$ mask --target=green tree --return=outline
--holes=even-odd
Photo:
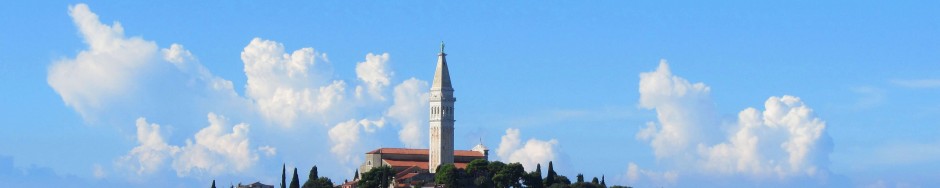
[[[535,171],[534,171],[538,176],[539,179],[542,179],[541,176],[542,178],[541,173],[541,169],[540,164],[537,163],[537,166]]]
[[[282,177],[281,179],[280,188],[287,188],[286,179],[286,164],[282,164]]]
[[[523,166],[519,163],[511,163],[506,165],[499,171],[493,177],[493,181],[497,187],[522,187],[521,182],[522,178],[526,173]]]
[[[576,183],[584,183],[584,178],[583,174],[579,173],[576,177],[577,177],[577,179]]]
[[[487,168],[488,176],[491,177],[495,176],[496,173],[503,169],[506,165],[505,163],[498,161],[491,161],[487,166]]]
[[[445,187],[449,188],[453,188],[458,186],[458,180],[459,172],[457,168],[452,164],[446,164],[438,166],[435,175],[435,183],[439,185],[443,185]]]
[[[555,176],[556,180],[556,184],[566,185],[570,185],[571,183],[571,181],[565,176],[561,175],[557,175]]]
[[[300,188],[299,180],[297,172],[297,168],[294,168],[293,176],[289,186],[289,188]]]
[[[475,159],[468,164],[465,170],[468,174],[475,175],[485,175],[486,172],[487,174],[488,168],[487,170],[489,162],[487,160],[481,159]]]
[[[599,179],[597,177],[593,177],[592,181],[590,182],[595,185],[600,185]]]
[[[303,188],[330,188],[334,187],[332,180],[326,177],[319,177],[314,179],[314,181],[309,181],[309,180],[304,184]]]
[[[394,173],[391,167],[385,166],[376,167],[371,169],[367,172],[363,174],[357,184],[358,187],[367,188],[386,188],[391,184]]]
[[[324,187],[328,182],[329,186],[327,187],[332,187],[332,181],[325,177],[319,177],[318,175],[317,166],[313,166],[308,176],[308,180],[303,184],[302,188],[319,188]],[[323,180],[324,178],[326,181],[325,183]]]
[[[606,188],[607,187],[605,181],[605,177],[603,174],[600,182],[600,184],[601,186]]]
[[[523,178],[523,183],[526,187],[535,188],[543,188],[543,180],[541,176],[541,171],[540,164],[537,164],[536,170],[526,174]]]
[[[360,170],[356,169],[353,180],[355,181],[359,179],[359,171]]]
[[[523,183],[526,187],[535,188],[541,188],[543,187],[543,183],[542,179],[538,173],[533,171],[534,172],[527,173],[523,178]]]
[[[216,188],[215,181],[216,180],[213,180],[211,186],[211,188]]]
[[[553,167],[553,163],[551,160],[549,163],[547,174],[544,180],[544,186],[547,187],[551,187],[551,185],[557,183],[558,181],[556,180],[557,176],[557,174],[554,170]]]

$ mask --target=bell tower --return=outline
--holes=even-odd
[[[453,96],[454,90],[452,87],[446,60],[444,50],[444,44],[442,41],[434,78],[430,92],[430,126],[429,130],[430,136],[429,161],[428,169],[431,173],[435,173],[438,166],[442,164],[452,164],[454,160],[454,104],[457,99]]]

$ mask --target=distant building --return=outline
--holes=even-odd
[[[263,184],[259,182],[255,182],[247,185],[242,185],[240,182],[237,186],[236,184],[236,188],[274,188],[274,186],[273,185],[269,185]]]
[[[481,143],[471,150],[454,150],[454,104],[456,100],[450,78],[444,50],[444,46],[442,42],[430,94],[430,104],[429,108],[430,118],[430,125],[429,129],[430,137],[429,149],[389,148],[380,148],[366,153],[364,162],[359,169],[359,173],[364,173],[376,167],[383,166],[390,166],[395,173],[392,185],[396,187],[419,187],[429,185],[433,186],[434,176],[437,167],[444,164],[453,164],[458,168],[465,168],[471,160],[480,159],[488,160],[488,149]],[[348,188],[356,187],[357,178],[352,181],[344,183],[341,187]]]

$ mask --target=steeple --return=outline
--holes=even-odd
[[[454,104],[456,101],[451,83],[444,51],[444,44],[442,41],[434,78],[429,97],[429,113],[430,117],[429,126],[430,139],[429,146],[429,171],[434,174],[438,166],[444,164],[452,164],[454,160],[454,110],[455,112]]]
[[[440,48],[440,52],[438,55],[438,59],[437,66],[434,77],[432,85],[432,90],[453,90],[450,79],[449,72],[447,65],[446,58],[447,53],[444,53],[444,43],[442,40]]]

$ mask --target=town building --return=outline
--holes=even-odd
[[[442,42],[432,85],[430,90],[429,109],[430,116],[429,135],[429,149],[395,148],[379,148],[366,153],[364,162],[359,169],[359,173],[364,173],[375,167],[384,166],[390,166],[395,173],[392,185],[396,187],[408,187],[432,185],[437,167],[447,164],[453,164],[458,168],[464,168],[472,161],[478,159],[488,160],[488,148],[481,143],[470,150],[454,150],[454,116],[456,99],[454,93],[444,50],[444,45]],[[340,186],[342,187],[355,187],[357,179]]]

